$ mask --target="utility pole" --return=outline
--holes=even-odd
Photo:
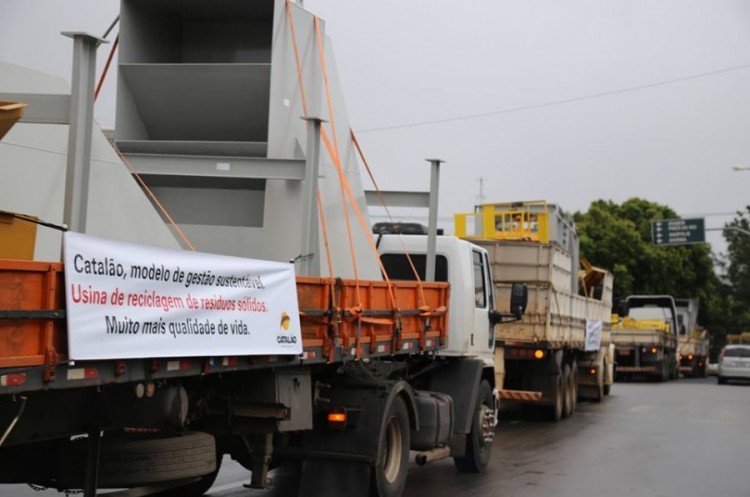
[[[477,204],[480,205],[484,204],[485,200],[484,189],[484,185],[486,181],[486,178],[482,176],[478,176],[477,180],[479,184],[479,193],[477,197]]]

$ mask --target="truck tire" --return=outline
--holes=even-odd
[[[572,402],[572,407],[571,414],[575,413],[577,408],[578,394],[578,369],[577,362],[573,361],[571,365],[571,370]]]
[[[602,367],[598,367],[596,377],[596,383],[594,391],[594,396],[592,400],[597,403],[601,403],[605,394],[604,375],[604,371]]]
[[[556,375],[551,377],[552,397],[553,404],[548,406],[544,406],[544,417],[546,421],[553,422],[557,422],[562,418],[564,399],[564,387],[562,375]]]
[[[404,402],[400,396],[395,396],[387,407],[379,436],[379,441],[377,457],[372,473],[370,497],[398,497],[402,495],[405,485],[409,461],[410,439],[410,429],[408,413]]]
[[[457,470],[462,473],[479,473],[483,471],[489,462],[494,438],[494,425],[492,417],[493,405],[492,391],[489,382],[482,380],[479,387],[478,398],[471,430],[467,436],[465,456],[454,457],[454,463]]]
[[[717,381],[719,385],[723,385],[727,384],[727,379],[721,376],[718,376],[717,379]]]
[[[665,359],[661,363],[661,372],[660,377],[657,378],[658,381],[664,382],[670,379],[670,374],[669,367]]]
[[[204,476],[209,475],[216,470],[216,452],[214,436],[201,432],[186,432],[176,435],[153,435],[134,437],[102,437],[98,478],[99,488],[127,488]],[[81,461],[86,461],[87,439],[76,440],[61,448],[58,454],[59,484],[61,488],[83,488],[84,466]]]
[[[216,479],[220,469],[222,461],[222,455],[217,453],[216,458],[216,469],[211,473],[201,476],[199,480],[192,483],[154,494],[155,497],[199,497],[204,495],[213,485]]]
[[[569,365],[565,365],[564,368],[562,377],[563,391],[563,406],[562,417],[565,418],[572,414],[574,409],[572,397],[571,397],[574,393],[574,388],[571,383],[572,377],[571,370]]]
[[[607,361],[606,356],[603,362],[604,379],[603,381],[604,385],[603,386],[603,392],[604,396],[610,395],[612,382],[614,382],[613,374],[610,372],[608,359]],[[607,378],[609,379],[610,383],[607,383]]]

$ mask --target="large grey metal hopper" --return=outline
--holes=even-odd
[[[222,0],[208,2],[196,0],[124,0],[121,9],[121,43],[119,67],[117,122],[115,138],[122,151],[140,153],[265,156],[268,133],[273,5],[273,0],[246,2]]]
[[[312,209],[303,198],[308,184],[305,179],[310,124],[301,118],[311,116],[331,122],[325,97],[317,27],[323,43],[340,149],[337,153],[361,211],[366,211],[366,204],[333,55],[323,22],[297,4],[278,0],[121,0],[120,42],[115,142],[127,159],[199,250],[234,255],[287,261],[301,257],[305,213]],[[317,184],[331,240],[347,240],[347,225],[359,225],[353,211],[342,206],[341,184],[329,150],[320,154],[320,172]],[[364,233],[353,233],[354,245],[359,253],[359,277],[380,279],[380,272]],[[348,244],[331,243],[330,250],[336,276],[350,277],[355,273]],[[313,257],[320,262],[325,247],[320,246]],[[300,86],[304,86],[307,106],[303,106]],[[291,34],[296,31],[296,48]]]

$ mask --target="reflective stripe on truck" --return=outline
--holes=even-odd
[[[542,392],[532,391],[504,390],[498,391],[500,399],[510,400],[514,400],[532,402],[538,402],[542,400]]]

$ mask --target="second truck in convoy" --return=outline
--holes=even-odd
[[[578,236],[572,219],[558,206],[541,201],[482,204],[472,213],[455,215],[456,235],[487,249],[493,269],[493,286],[498,295],[498,311],[509,312],[502,299],[510,295],[513,283],[520,282],[527,285],[529,294],[527,311],[523,318],[496,330],[495,339],[496,368],[501,400],[521,403],[530,414],[555,421],[574,413],[578,396],[600,400],[609,393],[613,380],[613,349],[610,344],[609,318],[611,313],[613,276],[609,272],[593,267],[580,257]]]

